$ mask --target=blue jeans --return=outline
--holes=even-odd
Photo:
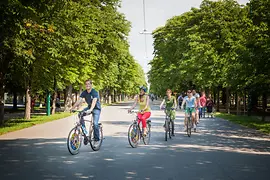
[[[207,108],[203,107],[201,108],[199,108],[199,116],[202,117],[204,116],[205,118],[205,109]]]
[[[98,126],[100,117],[101,110],[97,109],[94,109],[92,112],[93,119],[94,129],[94,139],[97,141],[101,140],[98,138],[100,137],[99,132],[99,124]],[[83,111],[86,111],[90,109],[89,107],[85,107],[87,108],[83,109]],[[83,120],[81,123],[84,127],[85,125],[85,124]]]

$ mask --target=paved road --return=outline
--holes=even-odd
[[[136,179],[141,180],[176,180],[180,179],[199,180],[270,180],[270,138],[220,119],[202,119],[198,133],[194,134],[189,138],[182,132],[183,128],[183,113],[177,112],[177,118],[176,137],[166,143],[164,140],[164,132],[162,127],[164,114],[159,110],[155,104],[152,104],[152,137],[150,145],[146,146],[141,144],[138,148],[131,148],[128,143],[127,138],[127,130],[133,116],[126,113],[129,103],[105,107],[102,111],[101,121],[104,125],[105,139],[101,150],[97,152],[93,152],[89,146],[83,146],[80,153],[75,156],[70,155],[66,146],[66,137],[74,122],[74,118],[68,118],[40,125],[4,135],[0,137],[0,179],[31,179],[35,180],[42,179],[85,179],[108,180]]]

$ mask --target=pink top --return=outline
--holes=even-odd
[[[201,98],[200,96],[200,103],[203,108],[206,104],[206,98],[204,94]]]

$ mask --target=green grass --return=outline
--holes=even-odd
[[[261,118],[249,116],[239,116],[230,114],[222,113],[216,113],[215,116],[220,118],[225,119],[230,121],[244,126],[247,127],[251,128],[256,129],[264,133],[270,134],[270,122],[265,122],[261,121]]]
[[[6,122],[5,123],[4,125],[0,126],[0,135],[10,132],[22,129],[36,125],[60,119],[70,116],[72,115],[68,112],[64,112],[62,113],[57,113],[53,115],[49,116],[43,115],[36,116],[32,116],[30,120],[28,120],[21,118],[11,119]]]
[[[30,127],[35,125],[44,123],[60,119],[70,116],[72,115],[68,112],[63,112],[61,113],[57,113],[53,115],[48,116],[44,115],[33,116],[32,115],[30,120],[26,120],[22,118],[16,118],[8,120],[4,125],[0,126],[0,135],[26,128]],[[102,108],[117,103],[107,104],[103,103],[102,106]],[[45,107],[41,108],[37,107],[35,107],[35,110],[38,110],[45,109]],[[24,111],[24,108],[17,108],[21,111]],[[86,108],[87,104],[86,104],[81,105]]]

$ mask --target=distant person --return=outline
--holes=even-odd
[[[210,93],[207,99],[206,104],[206,106],[208,115],[208,119],[210,114],[212,119],[213,117],[213,112],[214,102],[211,97],[211,95]]]
[[[199,111],[199,116],[201,119],[202,116],[205,117],[206,101],[206,99],[205,92],[202,92],[201,94],[200,101],[201,107]]]

